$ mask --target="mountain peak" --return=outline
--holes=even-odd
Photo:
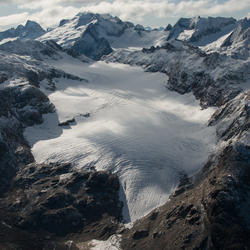
[[[46,33],[46,32],[39,24],[34,21],[28,20],[25,25],[18,25],[16,29],[12,28],[8,30],[1,32],[0,33],[0,41],[4,39],[12,38],[27,39],[35,39],[40,36]]]
[[[37,22],[29,20],[28,19],[25,25],[25,28],[30,30],[31,28],[33,31],[40,32],[38,31],[43,32],[41,31],[45,32],[45,31]]]
[[[171,31],[169,35],[168,40],[177,38],[183,40],[195,43],[199,43],[203,39],[202,45],[207,42],[202,38],[207,37],[207,36],[212,34],[217,34],[219,37],[233,30],[236,26],[237,20],[233,18],[221,17],[203,17],[197,16],[192,18],[180,18]],[[214,35],[215,41],[218,36]]]

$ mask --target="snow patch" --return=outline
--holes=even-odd
[[[186,40],[190,39],[195,32],[195,30],[185,30],[181,33],[180,33],[178,37],[177,38],[177,39],[185,41]]]
[[[93,250],[121,250],[120,244],[121,236],[122,235],[113,235],[106,241],[92,240],[89,244],[90,249]]]

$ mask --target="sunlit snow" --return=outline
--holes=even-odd
[[[47,81],[42,82],[42,87],[56,108],[57,113],[45,115],[43,124],[27,128],[25,132],[26,137],[32,147],[32,151],[37,162],[70,162],[78,168],[89,168],[95,166],[97,170],[109,170],[118,175],[121,185],[120,197],[124,203],[123,214],[126,222],[134,221],[167,201],[170,195],[177,186],[181,174],[185,173],[192,175],[202,167],[213,148],[215,141],[214,128],[205,126],[214,109],[201,110],[198,102],[192,94],[180,95],[165,89],[167,75],[159,73],[146,73],[140,68],[119,64],[99,62],[92,64],[83,64],[76,60],[64,60],[60,61],[53,61],[53,66],[88,80],[89,83],[64,79],[57,79],[55,92],[47,90]],[[76,122],[64,127],[59,127],[57,122],[62,122],[74,118]]]

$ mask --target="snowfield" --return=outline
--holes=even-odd
[[[88,82],[63,79],[55,80],[56,91],[50,91],[48,81],[43,81],[41,87],[55,106],[56,113],[45,115],[43,124],[30,127],[25,130],[25,136],[32,147],[32,151],[37,162],[70,162],[77,168],[90,168],[94,167],[98,170],[108,170],[118,175],[121,184],[120,197],[124,203],[123,214],[126,222],[133,222],[147,214],[153,209],[165,203],[178,184],[181,175],[185,174],[192,175],[202,168],[215,144],[215,127],[207,127],[207,121],[215,110],[211,108],[202,111],[198,102],[192,94],[180,95],[170,91],[165,88],[168,78],[165,74],[157,73],[145,73],[142,68],[115,63],[96,62],[92,64],[85,64],[76,59],[65,58],[57,61],[47,61],[51,65],[68,73],[87,79]],[[58,126],[58,122],[63,122],[72,120],[67,126]]]

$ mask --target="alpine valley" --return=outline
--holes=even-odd
[[[234,18],[208,17],[181,18],[174,26],[168,25],[163,29],[152,29],[121,20],[108,14],[79,13],[73,19],[61,21],[57,27],[44,30],[38,23],[31,21],[0,33],[0,250],[79,250],[96,249],[129,250],[230,249],[250,249],[250,56],[250,19],[235,20]]]

